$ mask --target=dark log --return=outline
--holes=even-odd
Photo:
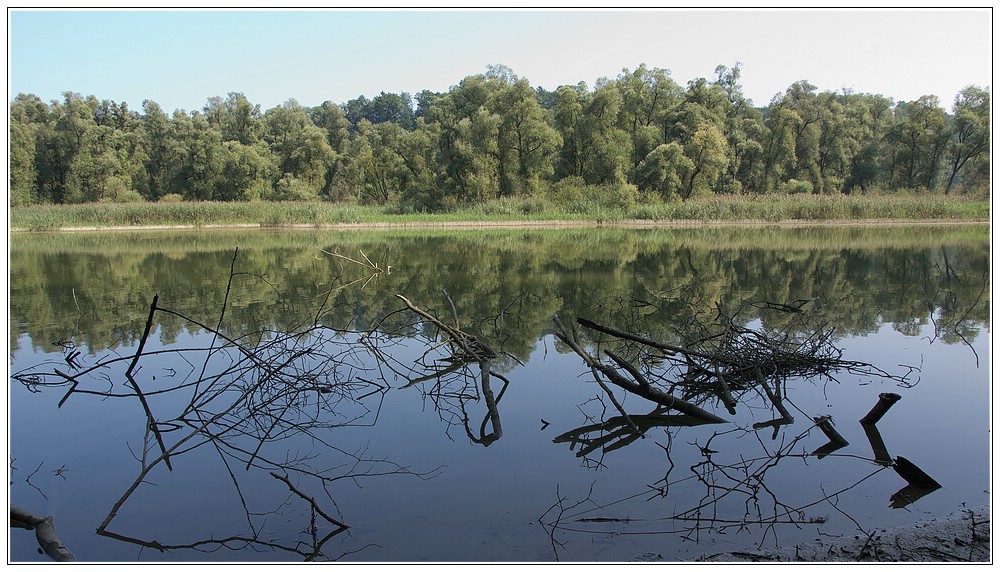
[[[890,496],[891,507],[895,509],[904,508],[923,497],[933,492],[938,489],[931,489],[918,487],[911,485],[907,485]]]
[[[823,416],[819,417],[815,417],[814,421],[818,427],[822,430],[829,440],[827,444],[814,451],[812,455],[822,458],[836,450],[847,446],[850,443],[838,433],[834,427],[830,416]]]
[[[686,349],[679,346],[668,344],[605,326],[583,318],[578,318],[577,322],[581,325],[619,338],[637,342],[652,347],[662,350],[670,355],[678,353],[706,359],[713,360],[730,365],[736,365],[720,356],[712,356],[704,353]]]
[[[892,458],[888,452],[883,440],[878,429],[874,424],[868,425],[862,425],[873,451],[875,462],[879,464],[887,467],[893,464]]]
[[[843,443],[831,441],[812,452],[812,456],[814,456],[821,459],[839,449],[846,447],[848,443]]]
[[[52,516],[41,517],[11,504],[10,509],[10,521],[12,526],[29,530],[34,529],[39,546],[44,553],[57,562],[75,562],[75,557],[63,544],[56,533]]]
[[[911,486],[926,489],[937,489],[943,487],[941,485],[911,462],[905,458],[897,456],[893,467],[897,473],[907,481]]]
[[[613,368],[596,360],[591,360],[591,367],[601,372],[614,384],[634,394],[669,408],[674,409],[682,413],[713,423],[725,423],[723,419],[695,405],[664,392],[648,384],[642,384],[628,379],[620,374]]]
[[[863,425],[873,425],[879,421],[882,417],[895,403],[901,399],[900,394],[890,393],[880,393],[879,400],[873,408],[859,421]]]
[[[758,366],[754,371],[755,376],[760,385],[781,416],[781,418],[766,422],[755,423],[753,427],[755,430],[769,426],[773,428],[772,440],[777,437],[779,426],[793,423],[794,419],[784,406],[780,397],[780,385],[777,389],[777,393],[772,391],[764,375]]]
[[[822,416],[814,418],[816,425],[821,429],[831,442],[846,445],[850,443],[836,431],[833,425],[831,416]]]
[[[596,381],[608,396],[612,403],[637,434],[641,432],[637,425],[631,421],[628,414],[615,397],[613,393],[605,384],[598,373],[603,368],[609,369],[613,375],[617,376],[626,381],[624,377],[608,366],[601,364],[599,360],[595,358],[583,350],[577,343],[575,339],[575,332],[573,335],[565,328],[557,314],[553,318],[559,330],[558,337],[573,349],[585,362],[590,367]]]

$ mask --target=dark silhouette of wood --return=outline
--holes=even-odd
[[[893,467],[897,473],[907,481],[911,486],[932,490],[942,488],[940,484],[907,459],[898,455]]]
[[[873,425],[879,421],[884,415],[895,403],[901,399],[901,395],[894,393],[880,393],[879,400],[873,408],[859,421],[863,425]]]

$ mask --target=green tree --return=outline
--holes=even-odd
[[[982,161],[988,163],[989,159],[990,127],[990,109],[991,101],[990,92],[986,89],[975,86],[968,86],[957,95],[953,109],[954,123],[953,137],[949,152],[949,171],[945,194],[949,194],[959,174],[967,164]]]
[[[765,143],[763,150],[762,181],[762,192],[767,193],[772,191],[791,174],[794,168],[796,144],[796,132],[802,121],[798,114],[793,110],[782,104],[782,100],[778,99],[772,102],[765,117],[765,124],[767,128]]]
[[[711,192],[727,164],[727,143],[721,131],[714,124],[706,123],[693,134],[690,141],[684,146],[684,151],[691,164],[690,170],[687,174],[685,184],[685,190],[682,198],[686,200],[695,194],[699,190],[706,192]]]
[[[546,121],[544,112],[535,97],[535,93],[526,80],[521,79],[498,90],[490,100],[489,107],[501,119],[497,130],[497,161],[499,184],[499,195],[529,194],[538,191],[540,181],[549,177],[553,172],[552,155],[561,142],[559,135]]]
[[[409,131],[415,128],[415,121],[413,105],[413,99],[409,93],[403,92],[397,94],[382,92],[379,95],[370,100],[363,95],[347,102],[343,107],[346,118],[349,122],[352,130],[357,129],[361,121],[366,121],[372,124],[388,122],[394,123]]]
[[[39,194],[37,161],[37,148],[39,136],[44,127],[49,115],[48,106],[35,96],[19,94],[11,104],[10,109],[9,199],[11,206],[21,206],[41,202],[46,199]]]
[[[402,187],[405,165],[399,151],[401,147],[404,130],[399,124],[388,122],[373,124],[362,118],[359,124],[349,152],[348,178],[356,187],[358,201],[365,203],[386,204],[397,197]]]
[[[882,166],[885,161],[885,142],[893,120],[892,113],[893,102],[889,99],[881,96],[868,94],[851,94],[847,96],[846,111],[850,127],[851,137],[857,144],[850,146],[849,173],[844,186],[844,192],[849,193],[856,188],[864,191],[870,186],[887,179]]]
[[[689,158],[685,156],[683,147],[677,141],[669,144],[662,144],[648,154],[637,168],[636,181],[639,190],[649,192],[655,192],[665,199],[671,199],[680,197],[684,191],[684,174],[693,172],[694,164]]]
[[[606,184],[621,185],[627,183],[627,175],[632,165],[632,150],[631,139],[628,133],[618,127],[618,115],[624,101],[616,83],[603,81],[597,86],[583,114],[579,127],[581,173],[588,184]]]
[[[142,144],[145,148],[146,163],[144,170],[145,176],[136,181],[138,189],[147,200],[155,201],[170,191],[172,173],[177,163],[177,156],[175,142],[172,137],[172,126],[169,117],[156,102],[146,99],[143,103],[143,114],[142,118],[143,128],[141,132]]]
[[[247,145],[232,140],[222,142],[222,172],[215,199],[225,201],[243,201],[263,198],[273,194],[273,186],[277,171],[271,160],[272,156],[264,143],[253,145]]]
[[[268,131],[265,138],[275,156],[278,172],[282,177],[295,182],[295,191],[288,196],[299,199],[316,197],[330,185],[330,170],[334,166],[337,155],[329,143],[329,132],[313,124],[306,109],[293,99],[289,99],[281,106],[267,111],[263,118]]]
[[[335,200],[343,197],[347,185],[344,172],[346,156],[350,140],[351,126],[341,107],[330,101],[326,101],[319,106],[312,109],[310,114],[313,124],[326,131],[327,141],[334,154],[334,159],[328,168],[323,193],[330,198]]]
[[[444,185],[438,182],[437,157],[441,130],[437,124],[428,124],[422,116],[416,119],[416,128],[412,131],[404,133],[399,150],[400,157],[404,166],[401,176],[402,200],[419,210],[435,211],[442,209],[444,197]]]
[[[174,118],[175,132],[178,138],[181,153],[179,166],[173,178],[171,192],[181,194],[188,200],[215,200],[219,198],[217,192],[222,183],[225,160],[225,151],[220,131],[212,128],[208,119],[202,114],[194,112],[189,116],[176,112]]]
[[[555,161],[555,176],[560,179],[572,176],[582,177],[584,154],[581,125],[584,109],[589,103],[589,92],[586,85],[582,82],[575,86],[561,86],[555,90],[555,101],[552,111],[553,123],[561,138],[562,144]]]
[[[894,112],[895,122],[889,133],[891,160],[889,168],[890,175],[897,188],[914,189],[922,188],[928,190],[933,189],[950,136],[948,121],[945,111],[939,107],[939,99],[935,96],[923,96],[912,102],[900,102]]]
[[[52,120],[41,130],[36,164],[38,169],[40,194],[48,197],[56,204],[82,202],[84,198],[81,175],[85,168],[87,147],[95,125],[93,117],[98,102],[92,97],[85,101],[78,93],[65,92],[63,102],[53,102],[51,110]]]
[[[237,141],[245,145],[251,145],[257,143],[263,134],[263,126],[261,120],[260,105],[251,103],[242,93],[230,92],[225,99],[215,96],[210,98],[204,109],[204,113],[211,126],[220,131],[224,141]]]
[[[627,132],[631,138],[632,164],[629,170],[630,179],[641,161],[660,144],[666,142],[668,137],[667,125],[674,110],[681,103],[684,94],[680,86],[669,77],[670,71],[658,68],[648,69],[645,63],[632,72],[625,68],[615,81],[622,95],[622,103],[617,126]]]
[[[731,68],[721,64],[715,68],[716,84],[725,96],[726,101],[724,105],[725,115],[723,131],[727,139],[728,151],[728,164],[718,183],[718,192],[722,194],[731,194],[744,192],[761,193],[762,163],[766,130],[761,111],[753,107],[752,102],[745,97],[740,84],[741,70],[740,61]]]

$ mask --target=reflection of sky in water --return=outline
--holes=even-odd
[[[417,472],[441,470],[428,481],[408,474],[336,482],[329,491],[350,531],[327,544],[327,554],[336,556],[373,543],[349,560],[552,560],[551,542],[538,520],[562,495],[567,506],[590,496],[591,500],[574,518],[627,518],[630,522],[568,522],[562,524],[585,532],[558,535],[562,560],[624,560],[652,550],[670,559],[691,559],[703,553],[752,548],[762,541],[761,528],[700,536],[700,545],[682,541],[679,531],[689,523],[657,519],[695,506],[706,493],[688,468],[702,460],[697,450],[714,434],[731,430],[734,423],[672,429],[669,442],[662,429],[652,429],[645,438],[603,457],[601,468],[588,467],[567,445],[551,442],[556,435],[587,423],[600,390],[575,355],[558,353],[550,336],[538,342],[530,360],[503,373],[511,381],[498,405],[504,436],[487,448],[470,442],[461,424],[450,426],[436,409],[429,383],[405,389],[398,380],[386,394],[375,427],[329,428],[321,437],[337,447],[389,460]],[[889,468],[837,497],[837,508],[824,500],[804,510],[807,517],[829,517],[824,534],[857,534],[854,524],[839,515],[841,509],[868,529],[906,523],[988,502],[988,332],[982,332],[973,344],[979,356],[979,368],[970,347],[899,334],[886,325],[873,335],[838,340],[845,359],[869,362],[897,374],[899,363],[922,366],[919,383],[910,389],[848,373],[834,381],[790,381],[787,402],[795,421],[772,442],[770,429],[721,435],[712,440],[713,459],[725,465],[752,458],[807,429],[810,416],[830,415],[850,445],[823,459],[786,458],[769,470],[758,500],[765,514],[775,510],[774,497],[792,507],[803,506],[857,482],[877,468],[859,420],[876,403],[880,392],[896,392],[904,396],[877,425],[891,455],[909,458],[944,486],[902,511],[889,508],[889,496],[905,482]],[[139,471],[133,458],[145,423],[136,401],[75,394],[57,411],[56,405],[66,388],[49,388],[36,395],[11,382],[12,502],[36,513],[53,515],[63,541],[82,560],[135,560],[137,547],[95,536],[94,530]],[[216,452],[206,447],[176,458],[172,474],[161,467],[127,504],[109,529],[125,534],[179,544],[201,537],[245,533],[238,500]],[[277,506],[289,495],[285,486],[260,471],[244,471],[241,463],[233,463],[245,495],[260,512]],[[284,557],[266,552],[175,553],[163,556],[146,549],[143,559],[265,560]],[[820,528],[783,526],[762,538],[765,546],[813,540]],[[61,355],[34,351],[26,339],[12,356],[12,371],[43,360],[61,361]],[[273,529],[297,533],[307,522],[295,504],[268,520]],[[30,533],[14,530],[12,560],[39,560]],[[766,405],[757,401],[751,417],[746,403],[739,405],[735,425],[747,426],[772,417]],[[668,497],[647,501],[649,488],[670,468],[663,448],[670,444],[672,465]],[[736,493],[720,504],[719,518],[741,518],[747,498]],[[482,400],[465,404],[476,437],[487,412]],[[808,453],[827,441],[815,428],[795,450]],[[292,452],[322,452],[317,444],[301,440],[280,444]],[[632,395],[622,399],[630,413],[648,413],[653,407]],[[339,465],[345,460],[327,451],[316,464]],[[143,363],[148,373],[169,364],[161,357]],[[319,489],[312,489],[322,506],[332,506]],[[494,378],[490,385],[497,395],[503,384]],[[25,482],[41,463],[31,481],[46,497]],[[152,335],[146,351],[159,349]],[[65,480],[52,472],[65,465]],[[715,413],[731,419],[721,406]]]

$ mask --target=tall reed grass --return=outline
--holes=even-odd
[[[610,223],[631,220],[658,222],[749,222],[895,220],[989,220],[991,207],[987,201],[935,196],[830,196],[776,195],[715,197],[678,202],[646,203],[618,207],[597,202],[584,205],[555,203],[543,197],[508,197],[440,213],[416,213],[399,205],[371,206],[317,202],[258,202],[236,203],[206,202],[49,205],[12,208],[9,212],[10,228],[18,230],[48,230],[52,229],[239,225],[262,226],[282,226],[303,225],[320,227],[347,224],[395,225],[444,224],[459,222],[483,222],[568,221]]]

